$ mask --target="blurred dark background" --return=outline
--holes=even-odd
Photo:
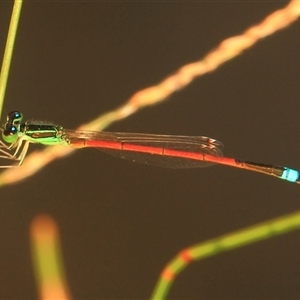
[[[221,166],[203,169],[176,170],[150,167],[111,157],[92,149],[84,149],[62,160],[57,160],[35,175],[15,185],[7,186],[0,190],[0,299],[37,299],[37,294],[31,260],[29,237],[29,224],[34,217],[41,213],[49,214],[56,220],[60,228],[62,248],[68,282],[74,299],[148,299],[163,267],[183,248],[297,210],[300,205],[300,187],[262,174]],[[2,119],[11,110],[22,110],[25,118],[52,121],[67,128],[73,128],[119,106],[137,91],[157,83],[185,64],[199,60],[224,39],[242,33],[246,28],[259,22],[272,12],[286,5],[287,1],[241,2],[95,2],[25,1],[21,16]],[[284,165],[300,169],[299,151],[300,39],[300,25],[299,21],[288,28],[264,39],[242,55],[224,65],[215,72],[201,77],[160,105],[146,108],[134,115],[109,127],[108,131],[119,131],[210,136],[224,142],[226,155],[255,161]],[[169,299],[300,299],[300,254],[299,231],[192,263],[176,280]],[[0,53],[2,58],[12,7],[12,1],[0,1]],[[42,147],[32,145],[31,150]]]

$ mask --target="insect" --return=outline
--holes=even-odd
[[[8,114],[6,122],[2,131],[2,137],[4,141],[0,141],[0,157],[8,159],[17,163],[7,166],[0,166],[4,168],[21,165],[25,157],[30,143],[37,143],[45,145],[60,145],[71,146],[76,148],[93,147],[117,156],[134,161],[149,164],[172,168],[182,168],[205,167],[214,164],[219,164],[262,173],[295,183],[300,183],[300,175],[299,171],[283,166],[252,162],[234,158],[224,157],[222,153],[222,143],[214,139],[203,136],[189,136],[131,133],[82,131],[65,129],[61,125],[46,124],[39,122],[28,122],[22,123],[23,116],[19,111],[14,111]],[[12,149],[15,149],[13,154],[10,153]]]

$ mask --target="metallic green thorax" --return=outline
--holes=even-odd
[[[69,144],[68,140],[66,138],[63,127],[62,126],[47,124],[29,124],[25,123],[20,125],[19,136],[20,137],[21,137],[25,140],[30,142],[43,144],[46,145],[64,145]]]

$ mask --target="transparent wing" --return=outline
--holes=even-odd
[[[212,165],[210,162],[192,159],[184,157],[185,153],[196,153],[218,157],[222,157],[222,143],[214,139],[203,136],[181,136],[167,135],[111,132],[101,132],[83,131],[65,130],[65,138],[69,144],[75,147],[95,147],[109,154],[136,162],[153,165],[171,168],[182,168],[205,167]],[[165,154],[168,150],[175,150],[181,152],[182,156],[178,157],[173,157]]]

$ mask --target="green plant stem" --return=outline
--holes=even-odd
[[[0,78],[0,115],[1,117],[4,100],[8,77],[10,68],[12,55],[16,36],[19,21],[23,0],[15,0],[14,3],[11,19],[7,38],[4,54],[3,61],[1,69]]]
[[[283,234],[296,229],[300,229],[300,210],[298,212],[268,221],[222,236],[218,238],[207,241],[182,250],[164,269],[162,272],[151,297],[152,300],[161,300],[165,299],[177,275],[185,269],[189,263],[195,260],[199,260],[219,253],[244,246],[253,243],[270,238],[274,236]]]

